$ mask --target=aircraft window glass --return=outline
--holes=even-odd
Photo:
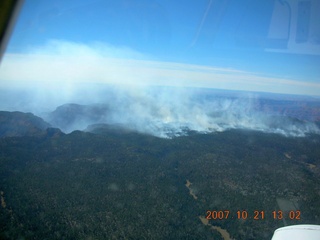
[[[42,239],[50,235],[54,238],[141,239],[187,239],[270,239],[277,228],[299,224],[319,224],[320,216],[320,97],[320,35],[319,20],[320,2],[316,0],[244,0],[156,1],[136,0],[102,1],[94,0],[56,1],[25,1],[19,15],[0,67],[0,190],[1,196],[0,237]]]

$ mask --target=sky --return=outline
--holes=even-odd
[[[291,6],[277,0],[205,0],[191,1],[119,0],[115,1],[81,0],[54,0],[50,1],[26,0],[21,11],[6,53],[2,60],[0,68],[0,88],[20,88],[63,89],[69,91],[80,86],[92,84],[117,84],[125,86],[148,85],[196,87],[306,95],[320,95],[320,31],[317,11],[320,7],[317,1],[311,1],[312,6],[309,17],[303,17],[294,0],[285,1]],[[308,34],[305,36],[298,30],[308,25]]]

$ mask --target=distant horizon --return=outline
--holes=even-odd
[[[83,87],[76,90],[75,88],[72,94],[63,94],[63,89],[48,92],[41,92],[41,88],[32,89],[32,87],[24,88],[0,88],[0,111],[14,111],[31,112],[36,114],[45,110],[48,111],[52,111],[58,107],[67,104],[78,104],[82,105],[99,104],[104,104],[105,100],[101,97],[104,93],[120,91],[125,92],[131,89],[130,91],[145,91],[154,89],[154,90],[158,89],[162,91],[168,90],[196,93],[204,92],[211,95],[211,97],[220,97],[222,96],[235,99],[239,98],[266,99],[281,101],[303,101],[320,102],[320,97],[310,95],[282,93],[264,92],[227,89],[185,86],[186,87],[152,85],[154,86],[136,86],[129,88],[125,85],[116,85],[100,83],[96,83],[93,91],[89,89],[85,92]],[[80,97],[86,95],[86,100]],[[40,107],[45,105],[47,107]]]
[[[63,41],[52,41],[44,46],[33,49],[27,52],[18,54],[6,53],[0,67],[0,87],[12,86],[13,88],[19,84],[23,87],[41,88],[59,86],[63,85],[70,90],[80,84],[85,83],[90,85],[100,83],[104,84],[127,85],[131,87],[135,85],[146,85],[193,87],[244,91],[255,92],[264,92],[286,94],[320,96],[320,83],[314,82],[306,82],[292,78],[278,77],[270,73],[268,75],[259,73],[245,71],[234,68],[182,63],[178,62],[166,62],[157,60],[126,48],[116,48],[108,45],[100,44],[96,44],[92,46],[82,44]]]

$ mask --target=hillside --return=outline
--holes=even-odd
[[[0,111],[0,137],[7,137],[28,136],[32,136],[41,134],[51,125],[42,119],[40,117],[36,116],[31,113],[16,112]]]
[[[70,132],[74,130],[81,130],[85,129],[88,125],[103,122],[107,120],[108,113],[109,113],[107,105],[102,104],[88,105],[73,104],[69,103],[71,104],[66,104],[59,106],[53,111],[44,115],[44,118],[52,125],[66,132]]]

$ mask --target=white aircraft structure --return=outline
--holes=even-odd
[[[320,225],[308,225],[302,224],[304,225],[295,225],[278,228],[279,229],[275,230],[274,234],[271,240],[320,240]]]

